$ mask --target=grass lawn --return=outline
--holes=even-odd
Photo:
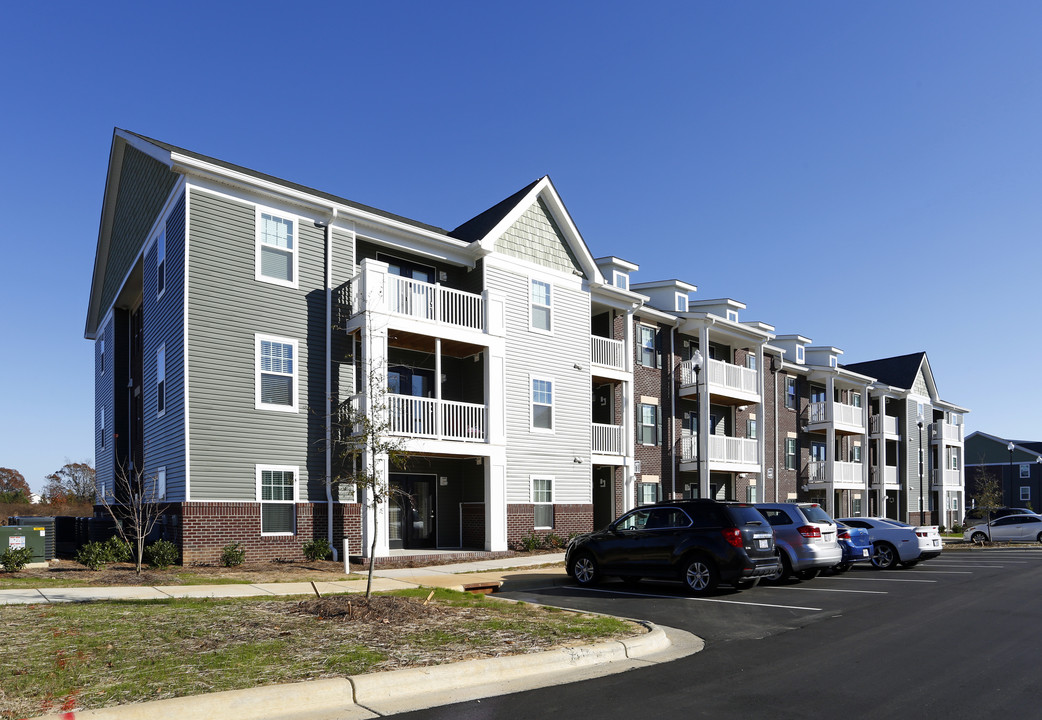
[[[8,606],[0,607],[0,624],[5,642],[0,643],[0,667],[6,668],[0,691],[0,718],[8,719],[257,686],[355,674],[545,649],[558,645],[639,634],[640,629],[625,621],[493,600],[487,597],[438,589],[429,605],[422,605],[429,589],[394,592],[363,613],[364,599],[352,595],[351,613],[338,616],[330,608],[348,606],[345,595],[322,598],[329,605],[310,609],[299,599],[203,599]]]

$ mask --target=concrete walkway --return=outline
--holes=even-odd
[[[157,717],[189,717],[195,720],[349,720],[375,718],[397,713],[577,681],[670,661],[702,650],[703,640],[683,631],[643,623],[650,632],[632,638],[540,652],[354,676],[232,691],[45,716],[36,720],[153,720]],[[507,591],[567,583],[562,553],[524,558],[510,558],[427,567],[374,570],[373,591],[421,587],[437,587],[461,590],[470,585],[496,585]],[[0,590],[0,604],[78,602],[111,600],[304,595],[314,593],[310,582],[139,587],[94,587]],[[362,574],[345,581],[315,583],[322,594],[364,593],[367,577]]]

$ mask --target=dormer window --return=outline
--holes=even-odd
[[[624,290],[629,290],[629,277],[628,273],[613,271],[613,285]]]
[[[738,322],[738,312],[734,310],[727,310],[727,319],[732,322]]]
[[[676,311],[681,312],[688,312],[688,298],[685,294],[677,293],[676,296]]]
[[[830,362],[829,360],[830,367],[835,368],[837,365],[837,360],[836,356],[830,356]]]
[[[796,356],[797,362],[801,363],[804,362],[804,350],[803,346],[796,346]]]

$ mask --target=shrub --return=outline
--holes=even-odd
[[[332,555],[332,551],[330,545],[325,538],[309,540],[303,544],[303,554],[307,560],[312,561],[324,559]]]
[[[558,535],[554,533],[548,533],[544,539],[544,547],[551,549],[559,549],[565,547],[565,541]]]
[[[161,539],[147,546],[144,550],[143,559],[150,567],[158,569],[164,569],[177,563],[179,554],[176,544],[166,540]]]
[[[109,552],[104,543],[98,542],[92,542],[84,545],[77,551],[75,558],[76,561],[92,570],[96,571],[101,570],[109,561]]]
[[[241,543],[231,543],[223,547],[220,560],[223,567],[235,567],[240,565],[244,562],[246,552]]]
[[[520,542],[521,549],[527,552],[533,551],[537,549],[541,546],[541,539],[532,530],[529,534],[523,537]]]
[[[958,534],[962,534],[965,530],[964,526],[959,523],[954,523],[951,529],[952,533]]]
[[[133,554],[131,546],[127,541],[118,536],[113,536],[106,540],[102,545],[107,556],[107,562],[131,562],[133,558]]]
[[[8,548],[2,553],[0,553],[0,566],[2,566],[5,572],[13,573],[21,570],[32,560],[32,550],[29,548]]]

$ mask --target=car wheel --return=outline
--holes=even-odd
[[[833,573],[841,574],[846,572],[852,567],[852,563],[846,562],[842,562],[832,567]]]
[[[774,573],[770,575],[764,576],[764,579],[773,584],[781,583],[789,577],[792,573],[792,567],[785,552],[777,549],[776,554],[779,560],[778,570]]]
[[[588,553],[584,552],[576,556],[572,563],[570,573],[575,580],[579,585],[586,586],[595,584],[599,581],[600,577],[599,569],[596,560]]]
[[[819,575],[821,569],[816,568],[812,569],[808,569],[797,571],[795,574],[798,579],[802,581],[808,581],[813,579]]]
[[[688,589],[692,594],[699,595],[711,592],[717,585],[719,578],[715,565],[711,561],[697,557],[688,562],[685,569],[683,579]]]
[[[886,570],[893,569],[898,562],[899,558],[895,547],[889,543],[881,542],[875,545],[875,552],[871,561],[874,567],[881,570]]]
[[[988,537],[985,533],[981,532],[975,532],[971,537],[971,542],[978,544],[982,544],[988,541]],[[1042,533],[1040,533],[1040,538],[1042,538]]]
[[[759,583],[761,579],[760,577],[736,581],[735,585],[736,589],[741,590],[745,590],[750,589],[756,587]]]
[[[1040,543],[1042,543],[1042,533],[1038,533],[1040,534],[1036,537],[1036,540]]]

